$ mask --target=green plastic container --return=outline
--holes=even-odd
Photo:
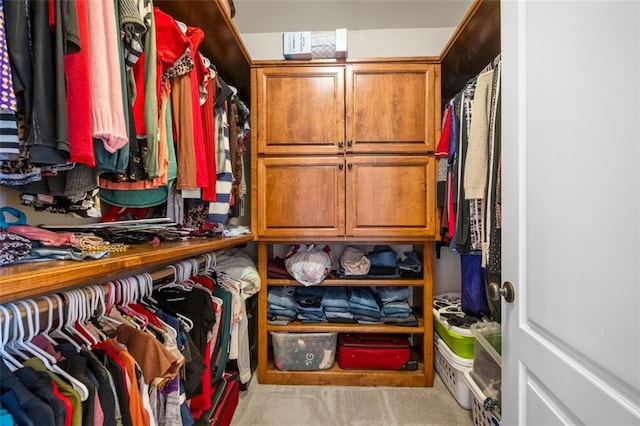
[[[451,326],[445,320],[440,318],[438,313],[434,308],[433,312],[434,318],[434,327],[439,336],[443,339],[456,355],[466,359],[474,359],[474,347],[475,339],[470,329],[464,329],[459,327]]]

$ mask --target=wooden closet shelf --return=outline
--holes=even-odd
[[[442,87],[441,91],[442,99],[446,102],[465,86],[467,81],[478,74],[483,68],[492,62],[501,51],[500,22],[500,0],[475,0],[441,54],[441,71]]]
[[[315,235],[301,235],[299,236],[273,237],[260,237],[260,241],[267,243],[274,244],[292,245],[297,244],[325,244],[338,243],[364,245],[382,244],[403,245],[422,245],[426,243],[435,243],[437,237],[390,236],[386,237],[374,236],[325,236],[319,237]]]
[[[368,370],[353,370],[341,369],[336,362],[330,370],[308,371],[281,371],[276,368],[272,359],[268,359],[266,371],[258,373],[258,380],[262,383],[289,385],[323,385],[346,386],[381,386],[416,387],[433,386],[433,375],[431,369],[425,371],[423,363],[419,363],[417,371]]]
[[[423,279],[398,278],[376,278],[369,279],[327,278],[317,285],[320,286],[381,286],[423,286],[424,282]],[[269,286],[304,286],[294,279],[280,278],[273,278],[271,277],[267,279]]]
[[[345,333],[349,332],[366,333],[390,333],[407,334],[424,333],[424,323],[422,319],[418,317],[418,326],[413,327],[388,324],[358,324],[336,323],[303,323],[298,321],[294,321],[285,326],[281,325],[267,325],[267,330],[271,331],[286,332],[303,332],[307,333],[322,332],[334,332]]]
[[[253,241],[253,235],[244,235],[239,237],[202,239],[178,242],[164,242],[156,246],[145,244],[130,246],[127,251],[119,253],[113,253],[106,259],[82,261],[73,261],[69,260],[38,262],[0,267],[0,303],[54,292],[76,285],[84,285],[104,282],[117,277],[134,275],[152,267],[165,265],[175,261],[181,260],[213,251],[241,245]]]

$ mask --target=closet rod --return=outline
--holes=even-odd
[[[149,273],[154,284],[159,284],[165,280],[175,275],[175,270],[169,265],[165,267]],[[40,318],[40,324],[43,325],[43,320],[47,321],[47,315],[49,307],[48,302],[44,299],[48,294],[37,296],[32,298],[28,298],[36,301]],[[206,266],[207,258],[206,254],[191,258],[185,258],[179,263],[192,260],[196,260],[200,268]],[[16,304],[20,313],[24,324],[26,317],[26,311],[20,302],[28,299],[22,299],[10,302]],[[79,286],[70,288],[67,290],[84,290],[90,300],[91,294],[86,291],[85,287]],[[54,309],[58,309],[58,303],[56,298],[50,297]],[[0,311],[0,325],[6,320],[3,312]],[[107,281],[102,284],[97,284],[102,286],[104,290],[108,289]],[[9,321],[13,320],[13,312],[9,310]],[[62,290],[57,294],[63,294],[66,290]],[[54,316],[53,321],[57,322],[57,317]],[[0,302],[0,305],[6,305]]]

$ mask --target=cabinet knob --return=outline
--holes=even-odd
[[[339,164],[338,165],[339,170],[343,170],[344,166],[345,165],[341,163]]]
[[[339,141],[338,143],[338,147],[342,148],[344,146],[344,142],[343,141]]]
[[[352,140],[347,140],[347,146],[350,147],[354,144],[353,143]]]
[[[353,164],[352,163],[348,163],[347,167],[349,168],[347,169],[352,169],[353,168]]]

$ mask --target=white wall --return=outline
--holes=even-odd
[[[74,217],[61,214],[54,214],[47,212],[37,212],[32,207],[21,205],[20,200],[20,193],[12,189],[0,186],[0,207],[6,206],[10,206],[22,211],[26,215],[28,224],[32,226],[45,225],[80,225],[98,222],[101,219],[91,218],[86,219]],[[6,214],[5,217],[8,221],[13,221],[16,219],[13,216]]]
[[[433,294],[436,295],[453,292],[459,293],[461,289],[460,255],[451,251],[448,247],[442,247],[439,259],[434,259],[433,270],[433,279],[434,283],[433,290]]]
[[[347,40],[348,58],[352,59],[359,58],[393,57],[434,56],[439,56],[442,50],[454,32],[456,28],[416,28],[412,29],[387,29],[365,30],[347,30]],[[283,60],[282,39],[282,32],[273,32],[271,33],[241,33],[241,37],[253,60]]]

